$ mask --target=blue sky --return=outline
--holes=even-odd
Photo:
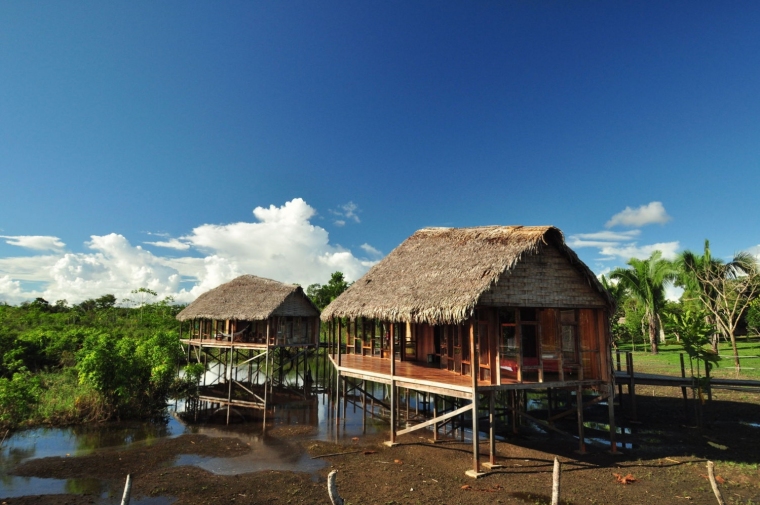
[[[700,250],[708,237],[715,255],[727,257],[742,249],[760,254],[756,191],[760,176],[760,6],[755,2],[380,2],[77,2],[34,4],[12,1],[0,5],[0,299],[13,304],[37,296],[74,302],[108,293],[127,298],[130,290],[145,286],[184,302],[238,274],[250,273],[305,285],[325,281],[335,269],[355,279],[417,229],[428,226],[468,226],[498,224],[556,225],[591,269],[599,274],[658,248],[671,256],[684,249]]]

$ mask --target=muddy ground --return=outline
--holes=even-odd
[[[579,446],[572,438],[533,433],[526,430],[497,445],[497,463],[504,466],[476,480],[464,475],[472,465],[471,444],[451,440],[435,444],[428,442],[429,432],[416,432],[399,439],[399,446],[387,448],[380,438],[362,437],[339,444],[313,441],[299,442],[289,426],[275,427],[267,435],[324,460],[327,466],[313,474],[270,471],[231,476],[216,475],[192,466],[170,466],[177,454],[214,456],[237,455],[250,450],[240,439],[185,435],[172,439],[163,439],[150,446],[133,446],[117,450],[105,450],[79,457],[33,459],[22,464],[12,471],[15,475],[60,478],[96,478],[107,482],[112,496],[120,496],[126,472],[133,474],[133,497],[167,497],[166,504],[296,504],[329,503],[325,478],[332,469],[338,470],[337,481],[340,494],[349,504],[489,504],[493,503],[536,504],[550,503],[552,466],[555,455],[562,463],[562,504],[717,504],[707,479],[706,460],[715,461],[723,495],[728,504],[760,505],[760,394],[717,390],[704,415],[709,427],[696,429],[692,401],[687,419],[679,390],[640,387],[637,405],[637,422],[631,422],[630,408],[620,414],[620,423],[634,432],[621,438],[628,448],[618,455],[610,455],[602,445],[590,445],[584,456],[574,452]],[[100,496],[81,494],[32,496],[2,499],[0,505],[34,504],[51,505],[99,503]],[[483,462],[488,461],[488,447],[482,444]]]

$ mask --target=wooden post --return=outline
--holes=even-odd
[[[390,328],[390,372],[391,376],[390,391],[390,441],[386,444],[391,446],[396,444],[396,436],[397,396],[395,376],[395,345],[394,324],[390,323]]]
[[[342,321],[340,318],[338,321],[337,348],[337,360],[338,366],[341,366],[342,342]]]
[[[623,406],[622,402],[623,394],[623,386],[622,381],[618,383],[618,401],[619,407],[622,412]],[[617,371],[621,371],[621,366],[620,351],[616,349],[616,355]]]
[[[339,369],[336,375],[336,392],[335,396],[336,404],[336,425],[340,425],[340,405],[341,401],[340,397],[341,389],[341,375]],[[344,414],[345,416],[345,411]]]
[[[560,505],[560,494],[561,472],[561,466],[559,462],[557,456],[554,459],[553,473],[552,486],[552,498],[551,505]]]
[[[510,392],[510,398],[512,410],[511,413],[512,428],[513,434],[518,434],[517,425],[517,413],[516,408],[517,410],[516,390],[512,389]]]
[[[328,490],[328,494],[331,501],[332,505],[344,505],[344,501],[338,493],[336,482],[336,478],[337,470],[332,470],[328,475],[327,484]]]
[[[607,401],[608,405],[608,414],[610,433],[610,441],[611,447],[610,451],[613,455],[617,453],[616,436],[616,428],[614,406],[614,395],[615,391],[614,384],[610,383],[608,387],[608,397]]]
[[[479,440],[478,423],[478,391],[477,386],[479,371],[479,366],[478,357],[475,340],[475,321],[471,320],[470,324],[469,339],[471,364],[472,392],[472,436],[473,458],[473,468],[472,472],[467,472],[468,475],[476,477],[481,475],[480,468]]]
[[[631,351],[626,353],[627,368],[629,376],[629,391],[631,414],[633,420],[637,419],[636,403],[635,392],[635,381],[634,372],[633,357]]]
[[[496,429],[495,422],[495,397],[494,399],[495,392],[491,391],[489,395],[489,463],[491,468],[495,467],[496,463],[495,458],[496,451],[495,444],[495,433]]]
[[[130,501],[131,487],[132,483],[131,474],[127,474],[126,481],[121,502],[121,505],[129,505]]]
[[[228,382],[228,392],[227,417],[226,424],[229,425],[231,404],[232,386],[233,381],[232,372],[232,367],[234,356],[234,347],[230,347],[229,352],[230,357],[229,362],[228,373],[229,377],[227,378]]]
[[[433,394],[432,399],[433,407],[432,405],[433,413],[433,417],[434,419],[438,417],[437,400],[437,395]],[[438,442],[438,424],[437,422],[433,424],[433,442]]]
[[[366,432],[366,393],[367,385],[366,387],[367,381],[362,379],[362,433],[365,434]]]
[[[347,387],[348,381],[348,376],[343,378],[342,384],[343,388],[342,395],[343,393],[343,424],[345,428],[347,414],[347,403],[348,391]]]
[[[582,454],[586,454],[585,439],[584,429],[583,422],[583,405],[582,386],[578,386],[576,390],[577,415],[578,421],[579,447],[578,452]]]
[[[714,469],[714,464],[711,460],[707,462],[708,477],[714,494],[717,500],[719,505],[725,505],[724,499],[719,489],[715,478]]]

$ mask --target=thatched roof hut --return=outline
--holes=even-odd
[[[251,275],[243,275],[227,283],[221,285],[201,295],[176,316],[181,321],[196,319],[229,320],[248,321],[265,320],[272,316],[299,316],[306,317],[319,315],[319,310],[304,293],[301,287]]]
[[[469,228],[427,228],[418,230],[323,310],[322,319],[326,321],[334,317],[367,317],[389,321],[436,324],[458,324],[470,317],[475,307],[483,297],[495,297],[494,289],[499,287],[524,296],[526,306],[611,307],[614,302],[593,273],[564,242],[562,232],[553,226],[484,226]],[[506,302],[520,305],[512,299]],[[551,290],[552,297],[545,296]]]

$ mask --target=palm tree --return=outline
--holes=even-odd
[[[610,278],[615,280],[626,289],[630,296],[644,307],[648,328],[649,337],[652,354],[657,354],[657,325],[660,311],[664,304],[664,283],[676,280],[677,272],[672,262],[662,259],[661,251],[655,251],[647,260],[632,258],[628,261],[629,268],[618,268],[611,272]]]
[[[688,250],[681,254],[677,263],[680,271],[679,284],[683,286],[686,293],[699,300],[709,315],[710,323],[714,325],[722,335],[731,341],[737,370],[739,369],[738,351],[735,338],[735,330],[741,315],[758,291],[758,263],[750,253],[739,252],[728,262],[713,258],[710,250],[709,241],[705,240],[704,251],[701,256]],[[717,332],[712,339],[713,350],[717,353],[718,349]]]

